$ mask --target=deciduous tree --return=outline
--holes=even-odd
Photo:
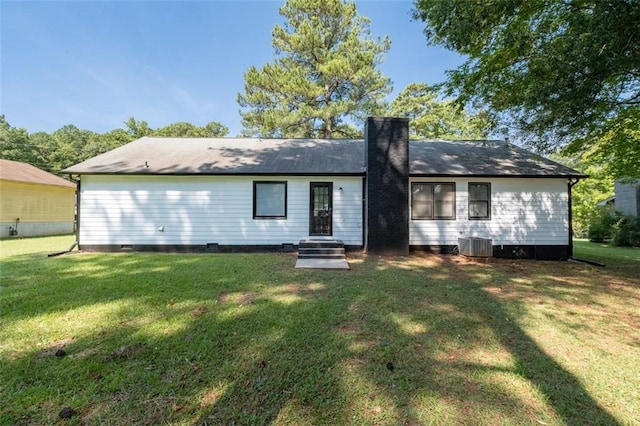
[[[119,128],[101,134],[87,130],[83,130],[73,125],[66,125],[52,133],[38,132],[30,134],[26,129],[12,127],[6,120],[4,116],[0,114],[0,158],[29,163],[39,168],[53,173],[57,173],[64,168],[124,145],[138,138],[145,136],[202,137],[224,137],[228,132],[228,128],[217,122],[211,122],[201,127],[185,122],[174,123],[156,130],[149,127],[146,121],[138,121],[132,117],[125,122],[126,129]]]
[[[148,125],[147,121],[141,120],[143,121],[138,121],[132,116],[124,123],[126,127],[127,132],[131,135],[133,139],[138,139],[142,137],[151,135],[153,131]]]
[[[151,132],[153,136],[182,137],[225,137],[228,133],[228,128],[225,126],[217,122],[211,122],[202,127],[199,127],[187,122],[177,122]]]
[[[80,129],[74,125],[66,125],[61,128],[53,132],[52,135],[54,142],[54,148],[49,159],[49,167],[53,172],[57,172],[76,163],[81,162],[87,158],[83,154],[86,145],[90,144],[91,140],[100,137],[97,133],[87,130]]]
[[[574,157],[570,157],[565,155],[553,154],[551,159],[581,171],[589,175],[589,178],[582,180],[572,188],[572,222],[574,234],[577,237],[583,238],[587,236],[587,231],[591,222],[598,216],[598,203],[601,202],[614,195],[614,180],[608,172],[607,168],[595,162],[590,162]]]
[[[412,83],[403,90],[391,104],[391,115],[410,118],[409,125],[410,138],[461,139],[481,139],[486,138],[490,125],[489,115],[484,112],[470,114],[463,108],[451,101],[438,100],[437,90],[424,83]]]
[[[25,129],[13,127],[6,120],[4,115],[0,115],[0,158],[17,161],[32,163],[37,161],[33,151],[33,147],[28,133]]]
[[[573,141],[573,152],[586,152],[594,147],[601,152],[608,151],[612,153],[607,161],[621,162],[628,160],[640,165],[640,146],[637,135],[640,97],[640,3],[636,0],[529,0],[525,1],[503,0],[472,1],[466,0],[415,0],[414,16],[427,24],[425,33],[430,44],[443,46],[467,56],[466,62],[448,75],[448,87],[451,93],[456,93],[462,103],[476,100],[487,104],[514,128],[523,131],[529,141],[541,149],[554,149]],[[640,166],[630,170],[626,167],[618,171],[640,176]]]

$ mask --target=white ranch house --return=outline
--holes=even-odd
[[[514,258],[565,259],[571,255],[570,187],[586,175],[501,141],[408,141],[408,119],[370,118],[367,123],[365,140],[194,138],[167,138],[145,137],[64,170],[78,181],[78,244],[82,250],[105,251],[135,250],[174,251],[233,251],[291,249],[309,237],[341,240],[348,247],[381,254],[407,254],[411,249],[451,251],[463,236],[490,239],[494,256]]]

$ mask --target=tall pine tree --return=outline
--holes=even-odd
[[[391,46],[387,37],[373,39],[369,30],[370,20],[358,15],[355,4],[338,0],[287,0],[279,13],[287,19],[284,26],[276,25],[273,31],[273,44],[276,56],[275,60],[260,69],[252,66],[245,74],[245,92],[238,95],[245,135],[268,137],[354,137],[360,133],[352,123],[361,123],[366,116],[378,113],[382,110],[384,97],[391,91],[391,82],[376,69]]]

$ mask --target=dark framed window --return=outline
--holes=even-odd
[[[411,198],[411,217],[415,220],[428,219],[426,220],[445,219],[451,220],[455,219],[455,183],[413,182],[411,188],[412,195]]]
[[[287,181],[253,181],[253,219],[286,219],[287,215]]]
[[[487,220],[491,219],[491,183],[474,183],[470,182],[468,185],[468,216],[470,220]]]

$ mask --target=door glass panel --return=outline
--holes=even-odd
[[[331,183],[325,184],[311,184],[311,198],[312,200],[310,220],[311,220],[310,229],[311,235],[326,235],[328,236],[332,234],[332,214]]]

